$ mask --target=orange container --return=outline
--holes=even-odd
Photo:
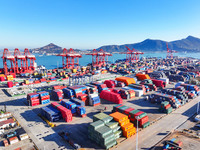
[[[134,127],[130,128],[129,130],[125,131],[123,131],[123,137],[124,135],[127,139],[128,138],[135,134],[136,132],[136,128]]]
[[[126,121],[128,118],[128,116],[123,114],[119,112],[115,112],[109,115],[112,117],[113,117],[114,120],[120,123],[121,122]]]
[[[126,125],[126,124],[130,123],[130,120],[128,119],[124,120],[123,122],[119,122],[119,123],[121,127]]]
[[[130,123],[130,122],[122,126],[121,127],[123,131],[127,131],[132,128],[134,127],[133,123]]]
[[[150,78],[148,74],[136,74],[136,76],[138,79],[139,80],[151,79]]]
[[[121,77],[117,77],[115,80],[123,82],[127,85],[131,84],[135,84],[136,83],[134,79],[129,77],[123,77],[125,76]]]

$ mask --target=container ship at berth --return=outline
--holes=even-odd
[[[7,149],[96,149],[143,149],[182,149],[189,146],[194,140],[196,144],[194,147],[200,145],[198,140],[199,136],[198,132],[199,124],[199,106],[198,102],[200,93],[200,60],[186,57],[173,57],[174,50],[170,50],[167,45],[167,54],[166,58],[149,57],[149,58],[139,57],[145,53],[126,47],[128,51],[121,54],[126,54],[126,58],[118,60],[114,63],[109,63],[109,56],[113,55],[103,50],[94,50],[86,54],[91,56],[92,62],[86,66],[79,66],[79,60],[83,56],[75,52],[72,48],[68,50],[64,48],[62,53],[56,55],[62,59],[62,68],[50,69],[36,65],[36,57],[30,53],[27,48],[21,53],[17,47],[12,55],[8,49],[4,49],[3,58],[3,66],[0,70],[1,99],[0,130],[2,144],[1,147]],[[194,120],[198,122],[190,122]]]

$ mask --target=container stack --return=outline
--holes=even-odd
[[[120,94],[105,90],[103,90],[100,94],[100,98],[110,101],[114,103],[121,104],[123,103],[123,101],[120,95]]]
[[[115,81],[111,80],[106,80],[105,79],[104,84],[107,84],[105,85],[109,88],[115,88],[116,84],[115,85]]]
[[[85,106],[85,103],[82,101],[76,98],[73,98],[69,100],[74,103],[78,106]]]
[[[9,88],[13,87],[13,82],[12,81],[8,81],[7,84],[7,85]]]
[[[114,80],[125,83],[126,87],[127,86],[130,84],[134,84],[137,82],[133,79],[135,78],[126,77],[125,76],[121,77],[118,77]]]
[[[100,105],[100,99],[98,95],[99,94],[89,94],[89,105],[92,106],[96,106]]]
[[[63,91],[59,89],[55,90],[52,90],[52,96],[54,100],[61,101],[63,100]]]
[[[41,115],[43,116],[50,121],[53,122],[59,121],[62,117],[61,112],[55,108],[50,105],[48,106],[42,107],[41,110]]]
[[[71,110],[68,109],[64,107],[56,102],[51,103],[52,106],[60,111],[62,115],[62,118],[67,122],[73,121],[72,120],[72,115]]]
[[[37,93],[30,93],[27,95],[27,99],[29,106],[35,106],[40,104],[39,94]]]
[[[7,81],[11,81],[14,80],[13,75],[7,75],[6,77]]]
[[[0,74],[0,81],[5,81],[5,75],[4,74]]]
[[[104,113],[100,113],[93,116],[93,123],[91,123],[88,127],[88,137],[92,140],[106,149],[107,149],[115,145],[116,145],[116,140],[121,137],[122,133],[121,129],[120,128],[119,123],[113,120],[113,117],[110,116]]]
[[[45,78],[41,78],[40,81],[42,83],[46,83],[46,79]]]
[[[73,90],[66,88],[64,88],[63,91],[65,97],[71,99],[69,98],[73,98],[75,95],[73,91]]]
[[[195,91],[195,93],[198,97],[200,94],[200,90],[198,86],[189,84],[182,84],[179,86],[183,86],[186,90],[191,91]]]
[[[91,122],[89,126],[88,127],[88,138],[93,141],[97,143],[99,145],[106,149],[108,149],[117,144],[116,140],[115,135],[112,131],[112,129],[107,126],[106,126],[104,122],[100,120],[97,121],[96,121],[92,123]]]
[[[173,108],[179,108],[181,105],[181,99],[180,101],[174,96],[166,94],[160,93],[154,93],[156,94],[151,94],[150,99],[152,103],[161,103],[163,101],[168,101],[171,105]]]
[[[80,116],[85,117],[86,115],[86,111],[85,107],[81,106],[77,106],[79,107],[76,107],[77,114]]]
[[[78,94],[78,99],[79,99],[85,103],[85,106],[88,106],[89,104],[89,99],[88,94],[80,94],[79,96]]]
[[[135,134],[136,133],[136,129],[132,123],[130,123],[130,119],[129,121],[128,116],[123,114],[119,112],[115,112],[109,115],[112,117],[113,117],[114,120],[118,122],[121,127],[123,133],[123,137],[124,135],[127,139],[128,138]]]
[[[98,92],[99,93],[100,93],[104,90],[108,90],[108,87],[106,86],[107,85],[99,82],[93,82],[90,84],[97,86]]]
[[[161,104],[159,110],[160,108],[160,111],[168,114],[172,112],[172,108],[168,101],[163,101]]]
[[[134,89],[141,90],[142,90],[144,95],[145,93],[146,95],[146,89],[144,85],[140,84],[130,84],[129,87],[133,88],[134,91]]]
[[[120,104],[113,106],[113,112],[119,112],[123,114],[128,115],[128,117],[132,123],[133,122],[136,125],[137,122],[136,117],[139,116],[138,123],[139,121],[139,126],[143,128],[145,128],[150,125],[149,119],[146,113],[130,107]]]
[[[71,110],[72,114],[75,114],[76,113],[76,109],[77,105],[76,104],[65,99],[61,101],[61,105],[65,107],[70,110]]]
[[[40,100],[41,105],[42,104],[45,104],[50,103],[50,97],[49,92],[43,91],[39,92],[38,92]]]

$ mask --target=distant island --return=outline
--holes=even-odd
[[[123,52],[127,50],[125,46],[127,46],[131,49],[134,48],[137,50],[139,50],[145,52],[159,52],[166,51],[166,41],[149,39],[147,39],[141,42],[132,44],[116,45],[108,45],[97,48],[97,50],[102,49],[107,52],[113,53],[122,52]],[[200,39],[192,36],[188,36],[187,38],[179,40],[168,42],[169,48],[180,52],[200,52]],[[49,44],[43,47],[33,49],[29,50],[33,53],[44,54],[49,55],[53,55],[57,54],[62,53],[63,48],[52,43]],[[84,51],[79,49],[75,49],[74,48],[75,52],[82,54],[90,53],[92,51],[90,50]]]

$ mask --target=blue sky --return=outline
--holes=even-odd
[[[190,35],[200,37],[200,8],[199,10],[200,0],[56,0],[0,0],[0,48],[8,47],[9,48],[37,48],[52,43],[59,45],[59,46],[69,48],[69,47],[83,49],[88,49],[97,48],[103,45],[122,44],[133,43],[140,42],[148,38],[155,39],[160,39],[168,41],[171,41],[184,38]]]

